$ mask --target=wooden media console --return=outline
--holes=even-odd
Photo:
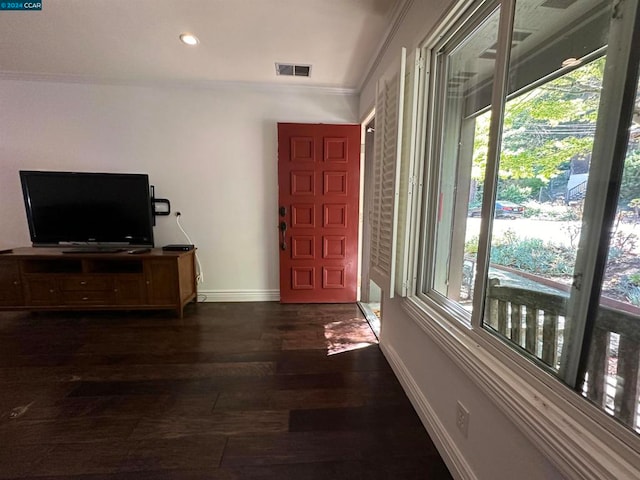
[[[171,309],[182,317],[184,306],[197,297],[196,281],[195,251],[166,252],[158,248],[139,254],[130,254],[125,251],[116,253],[65,253],[63,248],[26,248],[15,249],[9,253],[0,254],[0,310],[154,310]]]

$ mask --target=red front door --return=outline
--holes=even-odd
[[[360,125],[295,124],[279,123],[278,128],[278,169],[279,191],[280,298],[282,303],[332,303],[356,301],[358,257],[358,213],[359,191]]]

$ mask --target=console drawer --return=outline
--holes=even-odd
[[[103,305],[112,304],[114,301],[114,294],[112,290],[108,290],[104,291],[62,291],[62,303],[66,305]]]
[[[70,275],[59,278],[59,286],[61,291],[96,291],[107,290],[111,291],[113,288],[113,278],[97,275]]]

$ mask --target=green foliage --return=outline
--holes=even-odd
[[[572,246],[567,246],[550,242],[537,238],[519,238],[513,230],[507,230],[502,237],[494,239],[491,248],[491,264],[496,265],[501,265],[509,267],[525,272],[550,278],[559,277],[565,278],[573,273],[576,256],[576,246],[579,230],[573,231],[567,230],[567,235],[572,236],[571,240]],[[602,294],[615,294],[617,298],[624,299],[634,305],[640,307],[640,273],[622,274],[611,273],[612,281]],[[635,257],[635,249],[639,238],[634,234],[623,234],[618,232],[612,236],[609,252],[608,267],[615,265],[628,268],[628,261]],[[477,237],[472,237],[465,246],[465,253],[477,253]]]
[[[541,189],[546,186],[546,182],[545,182],[539,178],[535,177],[533,178],[526,178],[518,180],[517,183],[521,188],[526,188],[530,189],[531,193],[528,198],[538,198],[540,193]]]
[[[489,136],[490,128],[491,112],[488,112],[475,118],[475,124],[474,143],[472,163],[472,178],[480,182],[484,181],[487,160]]]
[[[478,251],[479,237],[480,236],[476,235],[472,237],[466,242],[465,243],[464,250],[465,254],[474,255],[476,255]]]
[[[615,292],[620,295],[627,299],[632,305],[640,307],[640,286],[637,281],[631,279],[632,276],[624,276],[615,284],[614,289]]]
[[[554,176],[560,174],[561,168],[565,162],[574,157],[580,157],[591,151],[593,144],[593,137],[576,138],[571,136],[560,140],[550,141],[536,147],[525,149],[513,150],[503,149],[500,162],[500,173],[505,178],[513,178],[517,179],[534,177],[548,181]]]
[[[638,241],[638,236],[635,234],[621,231],[617,231],[612,234],[608,254],[608,262],[613,263],[623,261],[633,255]]]
[[[535,193],[552,178],[568,168],[570,160],[576,158],[589,159],[593,145],[593,134],[597,117],[605,60],[601,57],[541,86],[508,101],[505,105],[499,173],[500,179],[538,179],[538,185],[530,185]],[[483,181],[486,166],[490,124],[490,112],[476,117],[472,178]]]
[[[540,203],[536,201],[529,201],[524,203],[525,209],[524,214],[525,218],[532,218],[540,220],[573,221],[580,220],[580,211],[574,207],[565,205],[557,205],[549,203]]]
[[[531,198],[532,192],[532,187],[520,186],[515,183],[511,182],[500,182],[498,186],[498,198],[501,200],[510,201],[516,203],[523,203]]]
[[[526,204],[524,212],[524,218],[533,218],[538,219],[542,218],[542,210],[537,202],[530,201]]]
[[[636,208],[640,207],[640,151],[636,151],[626,157],[621,184],[619,201],[620,205],[627,205],[632,208]],[[630,203],[636,201],[633,205]]]
[[[572,274],[575,261],[575,250],[571,248],[534,238],[518,238],[514,231],[508,230],[503,237],[495,239],[491,247],[491,263],[502,265],[518,269],[529,273],[550,276],[566,276]]]
[[[635,286],[631,286],[631,287],[627,293],[626,296],[628,300],[632,305],[636,306],[640,306],[640,287]]]

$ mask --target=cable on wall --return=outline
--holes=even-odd
[[[198,271],[196,276],[196,280],[198,284],[204,282],[204,274],[201,263],[198,257],[197,250],[195,253],[195,258],[197,263]],[[181,212],[175,212],[176,222],[179,228],[187,240],[189,244],[194,245],[194,243],[181,225],[180,220]]]

